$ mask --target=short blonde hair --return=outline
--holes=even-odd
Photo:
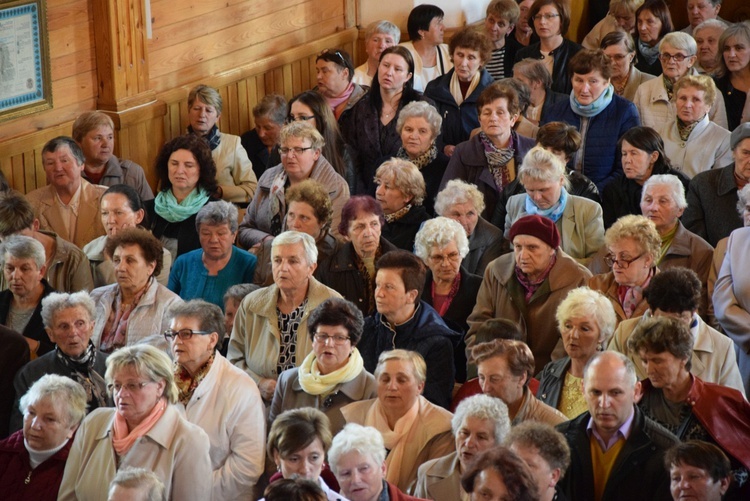
[[[641,215],[626,215],[618,219],[605,233],[605,244],[608,247],[623,239],[628,238],[636,242],[643,252],[648,253],[655,265],[661,250],[661,238],[653,221]]]
[[[710,107],[715,103],[717,92],[717,88],[713,79],[706,75],[685,75],[674,84],[672,101],[676,101],[679,91],[687,87],[691,87],[704,92],[706,104]]]
[[[393,349],[395,350],[386,351],[381,353],[378,359],[378,363],[376,367],[374,375],[376,379],[378,379],[386,362],[395,360],[411,362],[413,369],[413,373],[418,383],[425,383],[426,379],[426,363],[421,354],[415,351],[400,349]]]
[[[86,392],[80,384],[67,377],[55,374],[46,374],[35,382],[20,399],[19,405],[21,412],[25,415],[29,406],[36,404],[47,398],[62,409],[66,416],[68,426],[78,426],[86,414],[87,402]]]
[[[91,111],[83,113],[77,117],[73,124],[72,131],[72,138],[79,144],[90,131],[103,126],[109,127],[114,133],[114,122],[109,116],[102,112],[96,111]]]
[[[295,121],[287,124],[281,128],[279,138],[279,144],[283,145],[292,137],[303,139],[308,139],[311,143],[311,147],[316,150],[321,150],[325,144],[325,140],[318,130],[309,123],[302,121]]]
[[[106,370],[105,377],[107,384],[112,384],[115,374],[127,367],[133,367],[137,373],[152,382],[165,381],[164,395],[170,404],[175,404],[178,400],[178,391],[174,379],[172,362],[165,352],[144,343],[120,348],[109,356],[106,361]]]
[[[580,287],[571,290],[559,305],[556,311],[556,318],[558,326],[558,330],[562,333],[564,329],[564,325],[571,317],[585,317],[594,319],[600,331],[600,343],[606,347],[616,328],[617,318],[614,309],[610,300],[599,292],[586,287]]]
[[[438,194],[436,198],[434,207],[437,214],[444,217],[451,206],[458,203],[472,203],[479,215],[485,210],[484,196],[477,186],[458,179],[451,179]]]
[[[436,246],[441,248],[447,246],[451,242],[455,242],[461,258],[465,258],[469,251],[468,238],[464,229],[457,221],[446,217],[436,217],[425,222],[416,234],[415,240],[414,253],[427,264],[431,248]]]
[[[219,115],[222,113],[223,103],[221,96],[216,88],[201,84],[191,90],[188,97],[188,109],[192,106],[197,99],[206,104],[213,107]]]
[[[519,182],[523,185],[529,180],[536,180],[544,182],[556,182],[561,179],[563,180],[563,186],[567,189],[571,188],[567,173],[565,164],[554,154],[541,146],[535,146],[525,154],[518,175]]]
[[[406,195],[412,197],[412,202],[417,205],[421,205],[426,195],[426,187],[423,175],[413,163],[403,159],[395,158],[391,158],[380,165],[376,171],[374,181],[378,184],[385,182],[390,183]]]

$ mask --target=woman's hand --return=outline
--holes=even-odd
[[[456,147],[455,145],[446,145],[444,148],[444,153],[449,157],[451,157]]]
[[[271,401],[272,400],[277,382],[277,380],[273,379],[266,378],[262,378],[258,384],[258,388],[260,392],[262,398],[267,401]]]

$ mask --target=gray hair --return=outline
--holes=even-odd
[[[617,322],[616,314],[610,300],[599,292],[584,286],[571,290],[557,307],[556,316],[558,330],[562,332],[565,324],[571,317],[586,317],[595,320],[596,324],[600,331],[600,345],[606,347],[614,332]]]
[[[613,357],[619,360],[625,368],[628,381],[630,387],[634,388],[638,380],[635,366],[631,360],[624,354],[611,350],[606,350],[606,351],[595,353],[584,368],[584,385],[586,385],[590,373],[598,364],[600,359],[603,359]]]
[[[190,318],[199,320],[200,330],[217,333],[220,340],[224,338],[225,332],[223,313],[220,307],[214,304],[201,299],[193,299],[186,302],[175,302],[169,309],[167,313],[167,317],[169,321],[179,318]]]
[[[276,94],[268,94],[264,96],[252,110],[253,115],[256,120],[259,118],[266,117],[276,124],[281,126],[285,123],[287,115],[286,111],[287,107],[287,102],[284,96]]]
[[[458,222],[452,219],[440,216],[424,222],[415,237],[414,253],[427,264],[431,248],[435,246],[442,248],[454,241],[463,260],[469,252],[468,238],[464,229]]]
[[[3,240],[0,246],[0,263],[5,264],[5,258],[6,254],[16,259],[32,259],[36,265],[37,269],[41,269],[46,262],[46,258],[44,246],[40,242],[33,238],[21,235],[13,235]]]
[[[398,189],[402,191],[407,197],[412,197],[411,203],[421,205],[426,195],[426,187],[423,175],[419,169],[410,161],[398,158],[392,158],[382,163],[377,169],[375,175],[375,181],[377,184],[390,183]]]
[[[89,314],[89,321],[93,321],[96,317],[96,305],[86,290],[73,293],[51,293],[41,300],[42,308],[41,314],[44,326],[49,329],[54,328],[54,317],[59,311],[72,308],[81,307]]]
[[[478,394],[469,397],[461,401],[457,407],[451,421],[452,432],[455,436],[458,432],[465,419],[471,417],[477,419],[490,421],[494,423],[494,436],[496,444],[499,445],[504,441],[511,429],[511,425],[507,406],[501,399],[482,394]]]
[[[689,57],[697,54],[697,45],[694,38],[690,35],[686,33],[677,31],[678,32],[670,32],[663,37],[658,46],[660,55],[664,45],[666,44],[670,45],[676,49],[686,51]]]
[[[450,207],[455,204],[466,203],[472,203],[479,214],[483,212],[485,207],[484,196],[478,189],[476,185],[468,183],[459,179],[454,179],[449,181],[445,186],[437,195],[434,206],[436,213],[441,216],[445,216]]]
[[[381,433],[375,428],[354,423],[348,423],[333,439],[332,444],[328,452],[328,458],[331,469],[337,477],[339,474],[339,461],[342,456],[350,452],[357,452],[363,455],[368,456],[379,466],[385,461],[386,451]]]
[[[530,180],[536,180],[544,182],[556,182],[561,179],[563,180],[563,186],[567,189],[571,188],[565,164],[553,153],[538,145],[526,152],[517,176],[521,184],[525,186],[525,181]]]
[[[680,209],[685,209],[687,205],[684,186],[680,180],[675,175],[669,174],[652,175],[644,184],[642,189],[641,202],[650,188],[655,185],[664,185],[670,188],[672,198]]]
[[[172,405],[178,402],[178,390],[174,380],[173,367],[172,361],[165,352],[147,344],[136,344],[118,349],[107,358],[105,378],[108,384],[113,383],[114,375],[127,367],[133,367],[136,373],[152,382],[164,381],[165,385],[163,394]]]
[[[67,412],[67,425],[72,427],[80,424],[86,414],[87,402],[86,392],[80,384],[67,377],[55,374],[46,374],[35,382],[20,399],[19,407],[24,416],[29,406],[39,403],[44,399],[48,399]]]
[[[741,218],[743,218],[744,211],[746,206],[750,203],[750,184],[737,191],[738,199],[737,210]]]
[[[128,489],[141,489],[146,496],[145,501],[164,501],[165,486],[158,476],[153,471],[143,468],[126,467],[119,470],[111,482],[108,496],[111,500],[115,487],[120,487]]]
[[[424,101],[414,101],[403,107],[397,118],[396,128],[400,136],[405,123],[408,119],[417,117],[425,119],[430,127],[433,141],[440,134],[442,122],[442,117],[434,106]]]
[[[82,150],[72,137],[65,136],[59,136],[52,139],[43,146],[42,155],[45,153],[53,153],[64,147],[68,147],[72,155],[75,159],[79,166],[83,165],[85,162],[85,157]]]
[[[206,224],[212,226],[219,226],[224,224],[228,225],[231,232],[234,233],[238,230],[238,210],[235,205],[226,201],[220,200],[218,201],[210,202],[203,206],[198,212],[196,216],[196,230],[200,231],[201,225]]]
[[[272,251],[282,245],[293,245],[301,243],[303,245],[305,257],[307,264],[310,265],[317,263],[318,251],[315,241],[311,236],[305,233],[296,231],[289,230],[281,233],[272,240]]]
[[[376,34],[380,33],[392,36],[394,40],[394,45],[399,45],[401,34],[399,27],[387,20],[372,21],[366,28],[364,39],[366,41]]]
[[[318,130],[306,121],[295,121],[282,126],[279,137],[279,144],[284,145],[289,138],[293,137],[301,139],[309,139],[311,146],[314,150],[321,150],[325,145],[325,140]]]
[[[538,59],[526,58],[516,63],[513,67],[513,73],[517,72],[533,82],[538,82],[542,84],[545,89],[549,90],[552,84],[552,77],[544,62]]]
[[[252,292],[261,288],[259,285],[250,283],[244,283],[242,284],[236,284],[229,287],[223,297],[223,301],[225,302],[230,299],[231,299],[237,302],[241,302],[243,298]]]
[[[693,36],[695,36],[697,32],[706,29],[716,28],[717,29],[725,30],[730,26],[722,20],[715,18],[704,20],[693,29]]]

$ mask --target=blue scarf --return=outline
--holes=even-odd
[[[568,198],[568,194],[564,186],[561,190],[560,198],[557,203],[548,209],[541,209],[535,204],[531,198],[527,194],[525,201],[525,208],[527,215],[538,215],[550,219],[556,223],[562,215],[566,206]]]
[[[570,104],[573,111],[578,115],[590,118],[597,115],[611,103],[614,93],[614,88],[612,84],[610,84],[595,101],[588,105],[581,105],[576,98],[573,91],[571,91],[570,98]]]
[[[639,39],[637,41],[639,51],[643,57],[649,65],[653,65],[656,61],[659,55],[659,44],[654,45],[653,47]]]
[[[171,190],[163,191],[159,192],[155,198],[155,212],[161,217],[171,223],[182,222],[198,212],[209,200],[209,195],[203,188],[196,188],[179,204]]]

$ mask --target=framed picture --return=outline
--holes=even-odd
[[[0,122],[52,108],[52,100],[48,38],[46,26],[46,0],[0,0]]]

